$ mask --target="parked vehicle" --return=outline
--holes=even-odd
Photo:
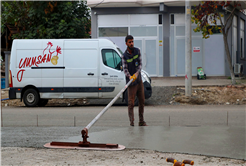
[[[106,39],[25,39],[18,39],[13,41],[10,60],[9,99],[21,99],[27,107],[38,106],[45,106],[49,99],[60,98],[81,98],[94,99],[111,98],[115,97],[120,90],[125,86],[126,82],[124,73],[122,69],[121,52],[119,48],[112,42]],[[151,79],[146,71],[141,71],[142,79],[144,84],[145,98],[148,99],[152,95]],[[126,90],[122,96],[123,101],[127,102],[126,97],[127,92]]]

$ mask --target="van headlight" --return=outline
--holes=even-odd
[[[141,75],[144,80],[145,80],[150,84],[151,83],[148,77],[145,73],[146,72],[141,71]]]

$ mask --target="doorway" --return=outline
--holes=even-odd
[[[135,38],[134,39],[134,46],[140,49],[140,50],[142,57],[142,69],[146,71],[151,75],[149,76],[158,76],[159,74],[159,57],[157,53],[158,47],[158,39],[154,37],[147,37],[143,38],[137,37]]]

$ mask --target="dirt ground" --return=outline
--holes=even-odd
[[[6,147],[2,147],[2,165],[69,165],[132,165],[151,165],[170,166],[174,165],[171,163],[167,163],[166,160],[167,157],[171,157],[181,162],[188,159],[194,161],[194,165],[201,166],[227,166],[225,165],[234,166],[245,166],[246,162],[242,160],[229,159],[223,158],[194,155],[190,155],[173,153],[164,153],[155,151],[147,150],[137,150],[127,149],[120,151],[104,151],[82,150],[53,149],[49,149],[39,148],[40,149],[32,148]]]
[[[87,105],[89,104],[89,100],[83,99],[51,99],[46,106],[78,106]],[[10,106],[25,106],[25,103],[24,105],[23,100],[21,103],[20,99],[5,100],[4,99],[7,99],[9,97],[8,92],[7,90],[1,90],[1,99],[3,99],[3,100],[2,102],[1,100],[1,104],[3,107]]]
[[[192,97],[186,97],[185,94],[185,89],[183,88],[177,88],[177,92],[173,96],[172,100],[170,104],[177,102],[178,103],[185,104],[206,105],[237,105],[246,104],[246,85],[244,84],[240,84],[242,85],[238,85],[232,86],[232,85],[216,87],[193,87],[192,90]]]

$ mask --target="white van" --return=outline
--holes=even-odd
[[[122,64],[121,59],[122,53],[118,47],[109,40],[105,39],[18,39],[13,41],[10,60],[10,76],[9,83],[10,87],[9,94],[9,99],[22,99],[26,106],[45,106],[49,99],[60,98],[82,98],[91,99],[114,98],[125,85],[126,83],[124,72],[122,70]],[[147,99],[152,95],[151,80],[148,74],[144,71],[141,71],[142,79],[144,84],[145,98]],[[127,91],[120,97],[127,103]]]

